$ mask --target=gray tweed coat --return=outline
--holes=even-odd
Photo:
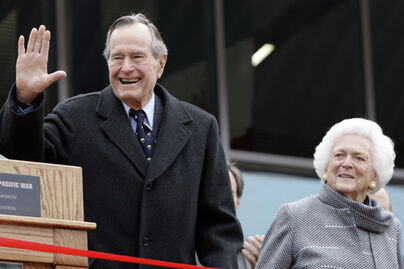
[[[260,258],[256,267],[257,269],[310,268],[361,269],[375,268],[380,269],[398,269],[402,267],[401,246],[401,224],[391,213],[384,210],[376,200],[368,199],[369,205],[355,202],[341,195],[325,184],[318,194],[281,206],[264,239]]]

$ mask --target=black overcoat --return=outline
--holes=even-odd
[[[44,94],[39,95],[39,105],[37,109],[24,115],[17,115],[14,85],[0,113],[0,153],[9,158],[81,166],[83,171],[85,221],[97,222],[97,229],[89,233],[89,249],[131,256],[195,264],[195,250],[203,265],[224,268],[236,268],[236,254],[242,244],[242,232],[235,215],[225,158],[219,138],[217,122],[213,116],[193,105],[180,101],[169,94],[161,85],[157,84],[154,93],[159,96],[163,103],[160,119],[153,159],[149,166],[146,160],[121,102],[114,94],[110,86],[99,92],[76,96],[58,104],[52,112],[44,118]],[[120,263],[112,263],[99,260],[93,262],[92,268],[137,268],[136,266]],[[152,268],[147,265],[138,268]]]

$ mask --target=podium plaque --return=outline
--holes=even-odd
[[[39,177],[40,193],[40,217],[14,215],[12,214],[0,214],[0,236],[10,238],[42,243],[87,250],[87,231],[96,228],[96,223],[84,222],[82,178],[82,171],[80,167],[57,165],[52,164],[0,159],[0,173],[6,174],[32,176]],[[24,269],[44,268],[47,269],[63,269],[88,268],[88,258],[82,257],[18,249],[2,247],[0,247],[0,265],[9,263],[22,264]]]
[[[0,172],[0,214],[41,217],[40,196],[40,178],[37,176],[33,176],[14,174]]]

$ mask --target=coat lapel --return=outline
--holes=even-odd
[[[190,139],[192,134],[186,125],[192,121],[192,119],[178,100],[170,95],[162,86],[157,85],[155,89],[155,93],[160,96],[163,102],[164,106],[158,131],[156,144],[149,170],[146,177],[146,184],[152,181],[162,174],[174,161],[183,148],[188,142]],[[160,114],[157,111],[156,115]]]
[[[96,112],[100,117],[104,119],[100,126],[108,137],[110,139],[138,170],[142,177],[145,177],[148,168],[148,164],[145,159],[143,151],[137,140],[121,102],[114,94],[110,86],[103,90]]]

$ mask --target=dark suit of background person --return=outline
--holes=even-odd
[[[29,160],[80,166],[83,170],[85,220],[97,222],[97,229],[89,234],[89,249],[133,256],[193,264],[195,263],[195,250],[205,266],[225,268],[236,268],[236,254],[241,248],[243,239],[240,225],[236,219],[224,154],[218,135],[218,126],[214,116],[190,104],[182,102],[170,95],[166,89],[137,67],[138,61],[147,65],[147,71],[159,78],[164,68],[166,55],[154,56],[150,45],[144,41],[152,38],[150,34],[141,37],[135,47],[127,39],[143,30],[152,31],[140,22],[127,22],[124,26],[114,24],[110,42],[106,47],[106,58],[119,61],[123,59],[122,68],[128,79],[140,78],[143,84],[153,82],[156,102],[153,132],[157,132],[155,149],[150,164],[146,159],[121,100],[136,109],[140,108],[125,95],[126,85],[119,85],[121,79],[114,76],[112,63],[108,61],[111,85],[101,91],[71,98],[57,105],[51,114],[44,118],[44,94],[40,93],[36,99],[33,111],[22,115],[15,112],[28,101],[21,97],[17,102],[16,93],[19,81],[17,59],[17,86],[13,86],[8,98],[1,111],[0,117],[1,131],[0,150],[8,158]],[[133,265],[96,260],[91,268],[139,268]],[[46,45],[49,34],[42,25],[38,31],[34,30],[29,39],[43,38],[41,53],[47,53]],[[45,87],[66,74],[62,71],[56,71],[49,79]],[[19,59],[25,52],[20,36],[19,47]],[[38,48],[28,42],[26,54]],[[148,19],[138,14],[136,18],[143,22]],[[118,53],[108,54],[116,49]],[[122,47],[119,42],[128,45]]]

